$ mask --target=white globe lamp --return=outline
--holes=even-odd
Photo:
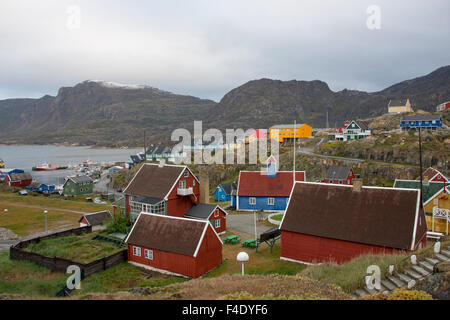
[[[249,259],[249,257],[247,253],[245,252],[242,252],[238,253],[237,257],[237,261],[242,262],[242,275],[244,275],[244,267],[245,261],[246,263]]]

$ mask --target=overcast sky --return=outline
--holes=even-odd
[[[40,97],[46,94],[56,95],[59,86],[72,86],[86,79],[100,79],[122,83],[145,84],[175,93],[188,94],[218,101],[230,90],[250,80],[264,78],[287,80],[323,80],[335,91],[347,88],[374,92],[397,82],[427,74],[440,66],[450,65],[450,0],[332,0],[328,1],[204,0],[128,1],[0,0],[0,99],[20,97]],[[371,4],[380,7],[380,29],[368,29],[367,20],[376,16],[366,11]]]

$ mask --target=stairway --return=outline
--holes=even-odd
[[[441,252],[432,258],[426,258],[420,261],[418,259],[417,264],[406,270],[402,273],[395,273],[382,280],[380,285],[380,289],[369,289],[366,287],[355,290],[354,297],[359,299],[369,294],[382,293],[390,293],[398,288],[404,288],[406,289],[411,288],[419,281],[424,279],[433,273],[433,269],[436,264],[442,262],[450,261],[450,246],[448,246],[446,250],[441,248]]]

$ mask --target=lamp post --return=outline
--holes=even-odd
[[[48,234],[47,221],[47,217],[48,211],[46,210],[44,210],[45,220],[45,233]]]
[[[239,252],[237,256],[237,260],[240,262],[242,262],[242,276],[244,276],[244,263],[248,261],[249,259],[249,257],[247,253],[245,252]]]

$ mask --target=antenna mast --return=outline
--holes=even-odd
[[[296,139],[296,118],[294,121],[294,135],[293,152],[294,152],[293,157],[293,184],[295,185],[296,178],[295,177],[295,173],[296,169],[295,165],[296,155],[296,145],[295,147]]]

